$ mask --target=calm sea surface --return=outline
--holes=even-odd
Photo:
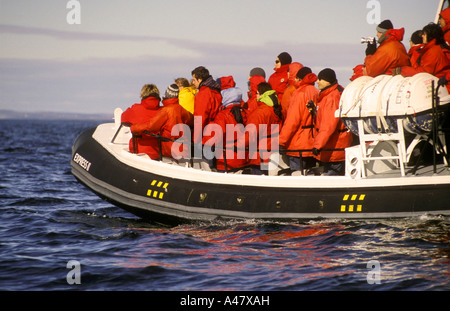
[[[429,217],[395,220],[314,220],[291,223],[256,221],[234,221],[170,226],[146,222],[100,199],[75,180],[70,171],[71,146],[79,132],[101,123],[93,121],[62,121],[0,120],[0,290],[23,291],[63,290],[88,291],[106,290],[149,291],[333,291],[350,290],[373,291],[401,290],[416,291],[450,291],[450,218]]]

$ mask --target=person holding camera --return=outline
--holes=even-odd
[[[334,175],[345,175],[345,151],[335,149],[343,149],[351,146],[353,138],[352,133],[346,129],[340,118],[335,116],[335,112],[339,107],[339,102],[343,89],[338,83],[334,70],[327,68],[321,71],[318,75],[318,87],[320,91],[317,106],[314,142],[312,151],[317,160],[319,160],[324,169],[323,175],[329,176]],[[321,149],[327,149],[326,151]]]
[[[303,67],[296,73],[296,81],[297,89],[293,92],[285,121],[281,130],[279,140],[280,146],[287,150],[311,150],[313,146],[314,140],[313,131],[314,127],[313,122],[315,118],[314,102],[317,102],[319,91],[314,85],[317,80],[317,76],[313,73],[309,67]],[[315,165],[316,161],[311,152],[302,152],[300,157],[300,152],[285,152],[289,159],[289,163],[291,171],[298,171],[310,169]]]
[[[410,66],[410,61],[405,46],[400,42],[403,40],[404,28],[398,29],[394,29],[391,20],[385,20],[377,26],[377,37],[379,45],[377,49],[376,41],[369,42],[366,49],[366,57],[364,63],[364,74],[373,77],[384,74],[391,75],[397,67]]]

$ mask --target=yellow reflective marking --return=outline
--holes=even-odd
[[[167,192],[167,188],[169,184],[168,182],[164,183],[163,181],[153,180],[152,179],[151,185],[156,187],[161,188],[161,187],[165,189],[166,190],[161,192],[149,189],[147,191],[147,196],[152,196],[150,197],[156,198],[163,199],[164,193],[165,192]]]
[[[362,204],[352,204],[347,206],[347,205],[342,204],[340,208],[340,211],[343,212],[361,212],[362,210]],[[364,201],[366,195],[364,194],[359,194],[361,195],[355,194],[345,194],[342,200],[345,201]]]

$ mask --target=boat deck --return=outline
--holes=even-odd
[[[441,163],[436,165],[436,169],[435,171],[433,165],[421,166],[417,168],[415,174],[413,174],[413,167],[406,167],[405,170],[406,173],[404,177],[409,177],[413,178],[419,176],[436,176],[434,175],[443,176],[450,176],[450,167]],[[392,170],[385,172],[369,176],[366,178],[384,178],[401,177],[400,169],[392,169]]]
[[[267,176],[249,175],[243,170],[234,173],[222,174],[221,182],[233,184],[248,184],[252,185],[273,184],[273,178],[276,178],[278,185],[284,185],[287,187],[293,187],[293,185],[303,184],[312,187],[323,187],[322,184],[345,185],[364,184],[364,180],[368,183],[382,184],[386,181],[398,183],[403,183],[407,180],[418,179],[415,183],[427,182],[426,179],[433,177],[442,180],[439,182],[450,179],[450,169],[442,163],[436,165],[436,172],[434,172],[433,165],[419,166],[415,174],[412,173],[414,167],[405,167],[405,176],[401,176],[400,168],[396,167],[376,174],[370,173],[365,178],[353,178],[349,176],[305,176],[298,174],[293,174],[289,176],[285,174],[281,174],[281,168],[277,171],[271,173]],[[193,166],[189,161],[181,164],[169,158],[164,158],[160,161],[151,160],[146,154],[133,154],[129,152],[128,146],[131,135],[128,128],[124,127],[113,140],[113,138],[117,131],[117,125],[113,124],[102,124],[96,130],[94,134],[94,138],[115,156],[123,161],[128,165],[133,166],[139,169],[147,170],[151,167],[153,171],[156,169],[171,176],[180,177],[189,180],[203,180],[207,178],[213,183],[217,183],[217,175],[207,166],[205,161],[195,161]]]

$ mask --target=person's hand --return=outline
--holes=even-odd
[[[438,86],[443,86],[448,84],[448,82],[445,75],[444,76],[440,78],[438,82]]]
[[[376,51],[377,48],[376,43],[374,40],[373,42],[371,42],[367,43],[367,47],[365,52],[366,56],[371,55],[373,55]]]

